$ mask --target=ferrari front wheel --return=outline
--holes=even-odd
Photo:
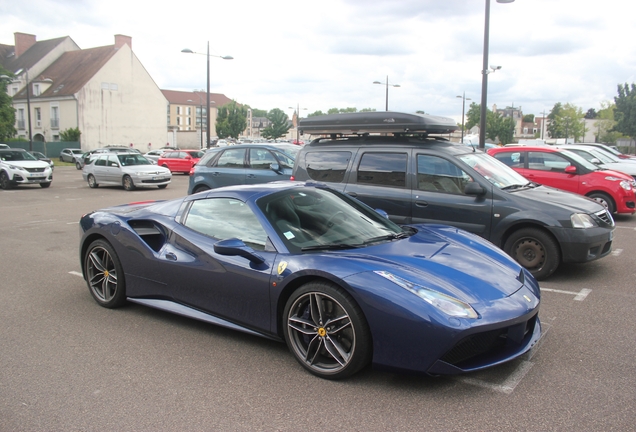
[[[99,239],[93,242],[88,248],[84,257],[84,273],[90,293],[99,305],[108,308],[114,308],[122,306],[126,301],[126,291],[124,273],[120,262],[112,246],[107,241]]]
[[[314,375],[327,379],[341,379],[352,375],[364,367],[370,362],[372,350],[370,332],[368,325],[360,308],[344,290],[327,282],[312,282],[303,286],[293,293],[287,302],[284,313],[284,336],[289,348],[301,365]]]

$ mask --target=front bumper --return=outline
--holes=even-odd
[[[11,177],[11,182],[17,184],[34,184],[47,183],[52,182],[52,171],[48,172],[38,173],[28,173],[20,172],[14,173]]]
[[[582,229],[568,228],[559,228],[552,231],[561,246],[562,258],[562,262],[581,263],[592,261],[606,256],[611,253],[614,233],[614,227],[610,228],[597,227],[595,228]]]

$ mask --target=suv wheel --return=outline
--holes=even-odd
[[[513,233],[506,241],[503,250],[521,265],[531,272],[537,280],[543,280],[552,274],[556,269],[560,263],[561,258],[559,246],[552,236],[544,231],[536,228],[522,228]]]
[[[0,173],[0,187],[5,190],[10,189],[11,189],[12,185],[6,172],[4,172],[4,171]]]

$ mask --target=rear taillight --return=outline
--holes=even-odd
[[[291,176],[290,177],[290,181],[295,181],[295,177],[293,175]]]

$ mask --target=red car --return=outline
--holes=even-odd
[[[192,168],[200,159],[203,156],[204,152],[197,150],[180,150],[176,151],[165,151],[158,160],[156,165],[167,167],[172,172],[180,172],[188,174]]]
[[[635,183],[633,177],[621,172],[601,169],[573,152],[563,149],[543,146],[539,147],[501,147],[488,150],[488,154],[509,166],[529,180],[536,183],[580,194],[593,199],[604,205],[612,213],[618,213],[633,214],[636,210]]]

